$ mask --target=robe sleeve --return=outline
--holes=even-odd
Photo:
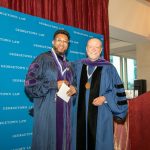
[[[127,102],[126,96],[123,84],[117,72],[116,68],[112,65],[110,65],[108,71],[108,87],[103,96],[107,97],[106,98],[106,103],[107,101],[106,105],[108,105],[108,106],[112,112],[115,118],[119,120],[124,120],[127,114],[128,107]]]
[[[54,71],[52,70],[51,69],[51,64],[46,57],[47,56],[42,55],[38,57],[37,57],[30,66],[28,72],[26,76],[25,85],[25,91],[30,98],[34,98],[45,97],[51,88],[52,89],[57,89],[57,80],[52,76],[54,76],[52,72]],[[56,74],[55,75],[56,77]]]
[[[72,100],[73,98],[72,103],[74,107],[76,103],[76,99],[78,92],[79,94],[78,90],[77,85],[77,73],[76,75],[77,71],[76,66],[77,68],[76,63],[77,62],[71,62],[71,66],[73,74],[73,80],[72,84],[76,89],[76,91],[77,93],[72,96]]]
[[[73,80],[72,84],[76,89],[77,91],[77,78],[75,77],[77,77],[76,73],[76,69],[75,62],[71,62],[71,67],[73,74]]]

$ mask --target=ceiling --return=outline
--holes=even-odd
[[[110,54],[113,55],[119,56],[132,58],[136,59],[136,44],[141,43],[148,43],[150,42],[150,38],[147,38],[137,34],[131,32],[125,31],[125,30],[110,26],[109,28],[110,32]]]
[[[126,52],[127,53],[130,53],[132,50],[132,54],[134,51],[134,56],[130,56],[131,58],[135,58],[136,52],[135,54],[136,49],[136,45],[133,43],[126,42],[118,39],[113,39],[115,38],[110,37],[110,53],[111,55],[115,55],[124,56]]]
[[[142,35],[127,31],[124,30],[110,25],[109,27],[110,35],[110,54],[120,56],[134,58],[136,59],[136,45],[140,43],[150,43],[150,34],[146,37],[142,36]],[[136,0],[138,1],[150,7],[150,0]]]
[[[126,57],[134,59],[136,59],[136,46],[135,44],[122,41],[118,40],[119,39],[110,38],[110,55],[118,56],[122,57]]]

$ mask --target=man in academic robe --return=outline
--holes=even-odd
[[[113,117],[120,121],[124,120],[127,114],[128,107],[124,88],[123,84],[114,66],[106,60],[101,58],[100,56],[102,49],[102,42],[96,38],[91,38],[87,43],[86,50],[87,54],[87,58],[82,60],[75,63],[75,71],[76,73],[78,94],[77,99],[73,104],[72,139],[73,139],[72,146],[72,150],[114,150],[113,131]]]
[[[74,86],[74,81],[73,70],[69,62],[66,61],[65,54],[66,50],[68,49],[70,36],[68,32],[64,30],[59,30],[55,32],[53,41],[52,42],[53,46],[52,50],[39,55],[33,62],[30,66],[26,77],[25,86],[25,90],[28,96],[33,99],[34,105],[34,120],[33,131],[32,146],[32,150],[70,150],[71,136],[71,108],[72,98],[68,103],[64,101],[56,95],[63,82],[71,88],[67,91],[67,95],[70,96],[74,95],[76,93],[76,89]]]

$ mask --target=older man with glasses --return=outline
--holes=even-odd
[[[128,108],[126,96],[124,91],[124,87],[122,82],[114,66],[100,56],[102,51],[102,42],[96,38],[92,38],[87,41],[86,51],[87,53],[87,58],[81,60],[75,63],[75,71],[77,75],[77,83],[78,95],[76,100],[73,106],[73,117],[74,119],[72,125],[73,125],[72,134],[72,150],[114,150],[113,135],[113,116],[117,120],[121,122],[126,118]]]

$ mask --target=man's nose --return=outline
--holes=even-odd
[[[92,47],[92,51],[96,51],[96,48],[94,47]]]

